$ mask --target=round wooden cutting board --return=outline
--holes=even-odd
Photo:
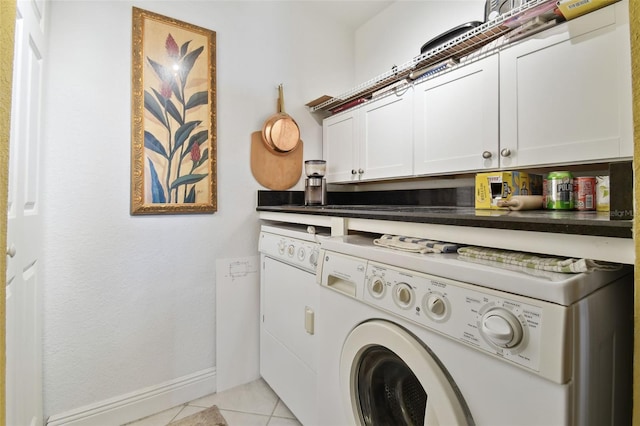
[[[260,184],[269,189],[276,190],[285,190],[290,188],[298,182],[302,173],[303,143],[301,139],[294,149],[286,153],[279,154],[272,152],[266,147],[262,137],[262,132],[258,131],[251,134],[251,169],[254,177]]]

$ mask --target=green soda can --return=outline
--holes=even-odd
[[[547,205],[547,209],[560,210],[571,210],[575,208],[573,175],[568,171],[550,172],[547,177],[547,196],[546,201]]]

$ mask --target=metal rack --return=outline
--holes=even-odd
[[[485,23],[441,45],[418,56],[409,61],[354,88],[336,97],[331,98],[309,108],[310,112],[329,111],[359,99],[370,98],[373,93],[402,80],[417,81],[432,75],[446,68],[451,64],[445,61],[452,60],[456,61],[476,51],[500,37],[554,9],[556,4],[556,0],[531,0],[491,21]],[[420,74],[418,78],[410,79],[411,73]],[[427,72],[421,74],[421,70],[427,70]]]

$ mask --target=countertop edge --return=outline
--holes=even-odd
[[[521,216],[491,216],[489,212],[486,216],[469,214],[470,208],[451,209],[446,213],[436,213],[422,212],[418,213],[389,211],[355,210],[349,208],[325,210],[321,208],[289,206],[259,206],[255,209],[259,212],[271,212],[346,218],[404,222],[422,224],[433,224],[468,227],[486,228],[559,234],[568,234],[615,238],[633,239],[632,220],[612,220],[558,219],[541,216],[536,217],[525,214]]]

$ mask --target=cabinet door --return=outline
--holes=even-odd
[[[326,178],[328,183],[339,182],[349,182],[357,179],[357,174],[352,174],[352,171],[356,172],[357,161],[356,154],[358,133],[357,122],[358,120],[357,115],[358,107],[337,115],[326,118],[323,122],[323,158],[327,163]]]
[[[632,156],[631,86],[630,55],[627,5],[622,2],[614,6],[604,8],[553,28],[506,49],[500,53],[500,98],[501,148],[510,149],[511,157],[501,159],[501,167],[594,161]]]
[[[367,103],[360,108],[362,133],[359,154],[358,179],[363,180],[409,176],[413,173],[413,136],[412,132],[413,112],[413,92],[410,88],[403,92],[395,93]]]
[[[479,170],[498,167],[499,120],[498,103],[498,54],[461,66],[445,74],[416,85],[415,116],[414,132],[415,136],[415,174],[429,174]]]

